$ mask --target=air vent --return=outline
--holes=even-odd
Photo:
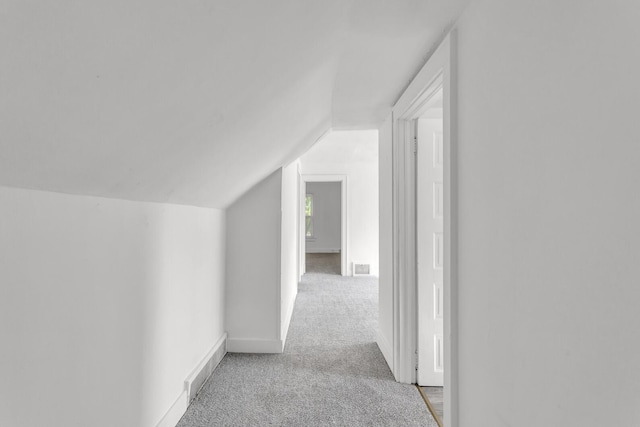
[[[370,275],[370,264],[365,263],[353,262],[353,276],[359,276]]]

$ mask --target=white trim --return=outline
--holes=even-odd
[[[302,174],[300,171],[300,163],[298,163],[298,203],[302,208],[300,213],[298,216],[298,282],[299,284],[306,270],[304,255],[304,251],[306,246],[306,230],[304,206],[305,204],[306,187],[302,181]]]
[[[444,418],[448,427],[458,427],[458,393],[457,258],[456,147],[455,32],[451,32],[437,49],[413,80],[393,108],[393,237],[394,259],[393,292],[394,297],[393,318],[393,373],[399,382],[416,383],[415,358],[418,332],[416,298],[415,195],[415,157],[413,151],[413,130],[410,122],[417,117],[437,86],[441,84],[443,89],[444,139],[444,223],[445,247],[444,308],[445,349],[444,354],[445,373],[444,384]]]
[[[415,159],[413,149],[413,128],[409,120],[398,118],[402,115],[394,110],[394,120],[393,147],[394,165],[393,178],[395,182],[394,205],[394,252],[396,256],[394,268],[394,281],[393,285],[394,299],[393,315],[394,325],[394,337],[393,341],[394,361],[393,373],[397,381],[405,383],[416,383],[416,377],[416,327],[415,323],[416,315],[415,234]]]
[[[175,427],[186,411],[188,407],[188,402],[187,393],[185,389],[178,397],[163,417],[157,424],[156,427]]]
[[[185,380],[184,384],[187,397],[189,403],[193,400],[211,374],[222,360],[227,352],[226,344],[227,340],[227,335],[225,332],[223,335],[214,345],[198,364]]]
[[[301,207],[298,218],[298,224],[299,228],[298,255],[299,273],[298,282],[300,282],[306,271],[305,257],[306,239],[305,207],[306,187],[306,183],[303,182],[299,165],[298,170],[298,178],[299,204]]]
[[[301,279],[302,274],[300,257],[301,253],[301,244],[302,236],[299,234],[296,245],[297,255],[297,263],[296,270],[297,274],[296,295],[298,290],[298,285]],[[297,160],[296,167],[296,182],[297,196],[298,206],[301,202],[300,198],[301,194],[300,188],[301,186],[300,173],[300,169],[301,165],[299,160]],[[302,232],[301,231],[301,225],[300,223],[301,219],[299,215],[298,215],[296,220],[297,222],[298,233]]]
[[[179,421],[186,411],[190,403],[202,386],[218,365],[226,353],[226,347],[227,335],[225,332],[222,337],[218,340],[191,372],[184,382],[184,389],[177,398],[162,418],[156,425],[156,427],[174,427]]]
[[[379,329],[378,331],[377,336],[377,344],[387,363],[389,367],[393,366],[393,349],[390,343],[386,339]]]
[[[282,319],[281,315],[282,311],[282,288],[283,284],[282,277],[282,259],[283,225],[282,227],[283,219],[283,210],[282,205],[283,201],[284,171],[285,167],[281,167],[280,170],[280,213],[277,226],[278,228],[277,233],[279,237],[276,243],[277,258],[278,260],[276,267],[276,275],[277,279],[276,283],[276,311],[275,328],[277,337],[281,342],[282,336]]]
[[[341,182],[341,269],[341,276],[348,276],[347,253],[347,240],[348,225],[347,186],[347,174],[302,174],[301,176],[303,185],[301,187],[301,191],[306,193],[306,182]],[[303,257],[306,252],[306,241],[301,251],[301,257]],[[301,215],[304,215],[304,202],[301,205]]]
[[[293,300],[286,309],[286,312],[282,332],[283,330],[282,339],[282,351],[284,351],[284,348],[288,334],[288,329],[289,329],[297,296],[297,291]]]
[[[231,338],[227,340],[227,351],[231,353],[282,353],[284,348],[284,342],[279,339],[268,340],[264,339],[233,339]]]

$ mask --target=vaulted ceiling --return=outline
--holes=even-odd
[[[223,208],[267,174],[305,152],[326,129],[375,128],[384,119],[392,105],[469,0],[186,0],[123,0],[79,1],[10,0],[0,3],[0,185],[137,200],[176,203]]]

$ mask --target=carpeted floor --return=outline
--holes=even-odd
[[[321,274],[306,274],[301,282],[284,354],[277,355],[227,354],[179,423],[179,427],[210,426],[437,426],[415,386],[396,383],[375,342],[377,322],[377,279],[365,277],[355,278]]]

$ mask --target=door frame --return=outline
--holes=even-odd
[[[393,127],[393,252],[393,372],[399,382],[416,383],[418,318],[417,313],[416,200],[416,160],[412,124],[413,120],[419,117],[425,104],[440,86],[443,90],[444,182],[444,281],[443,285],[444,301],[444,419],[448,427],[458,427],[458,329],[457,242],[457,177],[456,124],[455,32],[451,32],[444,40],[410,84],[392,109]]]
[[[341,275],[345,277],[348,273],[347,259],[347,232],[348,228],[347,217],[347,175],[343,174],[301,174],[300,197],[301,201],[300,206],[300,255],[301,276],[306,272],[305,258],[306,254],[305,221],[305,207],[306,185],[309,182],[341,182]]]

